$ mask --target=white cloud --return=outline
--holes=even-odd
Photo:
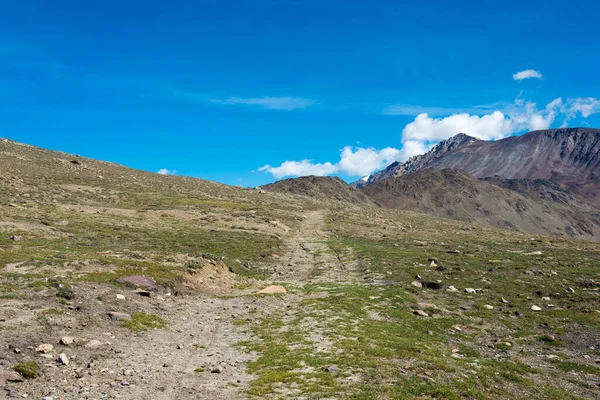
[[[367,175],[386,166],[402,157],[402,151],[394,148],[387,148],[380,150],[372,148],[352,147],[347,145],[341,152],[339,161],[334,164],[330,162],[322,163],[314,163],[310,160],[294,161],[286,161],[276,168],[269,165],[262,166],[259,170],[270,173],[276,178],[304,176],[311,175],[324,176],[339,173],[343,173],[350,176],[360,176]]]
[[[170,170],[163,168],[156,172],[161,175],[173,175],[177,172],[174,170]]]
[[[277,179],[288,176],[305,176],[310,175],[323,176],[332,174],[337,172],[337,167],[329,162],[321,164],[315,164],[310,160],[303,160],[301,161],[285,161],[278,167],[273,167],[269,165],[266,165],[260,168],[259,171],[269,172]]]
[[[568,99],[565,110],[566,116],[570,119],[575,117],[579,112],[582,117],[586,118],[595,113],[600,113],[600,100],[592,97],[584,98],[578,98]]]
[[[379,150],[372,148],[356,148],[355,151],[352,147],[348,146],[341,151],[340,160],[337,164],[339,171],[351,176],[359,176],[366,175],[395,161],[401,154],[400,150],[390,147]]]
[[[464,113],[460,114],[456,114],[443,118],[433,118],[425,113],[418,115],[413,122],[409,123],[402,131],[402,143],[412,141],[418,143],[436,142],[462,132],[483,139],[495,139],[506,136],[511,133],[511,123],[502,112],[496,111],[491,114],[481,116]]]
[[[542,74],[538,71],[537,70],[529,69],[530,70],[526,70],[518,72],[514,74],[513,75],[513,79],[516,80],[522,80],[532,78],[540,79],[542,78]]]
[[[398,149],[389,147],[381,150],[370,148],[348,146],[341,150],[340,159],[337,163],[326,162],[316,164],[309,160],[284,162],[279,167],[265,166],[259,170],[271,173],[277,179],[285,176],[326,175],[341,173],[351,176],[365,176],[383,168],[395,161],[404,161],[413,156],[425,153],[438,142],[460,133],[464,133],[485,140],[497,140],[523,131],[547,129],[558,120],[565,126],[569,120],[578,116],[586,118],[595,113],[600,113],[600,100],[595,98],[570,98],[565,101],[559,97],[539,109],[536,103],[524,100],[519,97],[512,104],[498,103],[502,110],[484,111],[486,106],[474,107],[474,109],[481,110],[484,114],[456,113],[445,117],[435,118],[426,113],[421,113],[402,130],[401,138],[402,148]]]
[[[464,133],[483,140],[495,140],[528,130],[540,130],[547,129],[557,120],[561,120],[564,127],[569,120],[578,116],[586,118],[595,113],[600,113],[600,100],[592,97],[588,98],[571,98],[564,101],[560,98],[555,99],[539,110],[535,102],[527,102],[519,98],[512,105],[507,107],[502,111],[498,110],[484,115],[474,115],[466,113],[455,114],[442,118],[433,118],[425,113],[419,115],[403,129],[401,140],[404,146],[410,145],[415,151],[405,151],[406,154],[412,154],[459,133]]]
[[[211,99],[209,102],[227,105],[237,105],[256,106],[272,110],[281,110],[288,111],[307,108],[315,104],[316,100],[298,97],[261,97],[243,98],[234,96],[226,99]]]

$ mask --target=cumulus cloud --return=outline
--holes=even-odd
[[[341,173],[351,176],[360,176],[367,175],[390,164],[403,156],[403,151],[390,147],[379,150],[372,148],[354,147],[348,146],[343,148],[340,154],[340,160],[334,164],[330,162],[322,163],[314,163],[310,160],[294,161],[286,161],[277,167],[266,165],[260,168],[259,171],[271,173],[275,178],[292,177],[312,175],[323,176]]]
[[[300,161],[285,161],[278,167],[273,167],[269,165],[266,165],[258,169],[261,171],[268,172],[278,179],[289,176],[305,176],[310,175],[323,176],[332,174],[337,172],[337,167],[329,162],[321,164],[315,164],[310,160],[304,160]]]
[[[259,170],[269,172],[276,178],[292,176],[345,174],[351,176],[364,176],[381,169],[395,161],[404,161],[416,155],[425,153],[438,142],[460,133],[464,133],[483,140],[497,140],[523,131],[547,129],[558,121],[564,126],[570,120],[579,116],[586,118],[595,113],[600,113],[600,100],[592,97],[586,98],[556,98],[541,108],[535,103],[518,98],[510,105],[503,104],[502,110],[489,111],[478,114],[465,112],[457,113],[443,117],[433,117],[425,112],[416,116],[414,120],[405,126],[401,134],[402,147],[398,149],[391,147],[379,150],[374,148],[353,147],[349,146],[342,149],[339,162],[314,163],[310,160],[296,161],[287,161],[276,167],[266,165]]]
[[[163,175],[173,175],[177,172],[174,170],[170,170],[163,168],[157,171],[158,174]]]
[[[233,96],[225,99],[211,99],[210,102],[226,105],[237,105],[256,106],[271,110],[279,110],[288,111],[307,108],[315,104],[317,102],[312,99],[297,97],[257,97],[245,98]]]
[[[514,74],[513,75],[513,79],[516,80],[521,80],[533,78],[540,79],[542,78],[542,74],[538,71],[537,70],[529,69],[530,70],[526,70],[518,72]]]

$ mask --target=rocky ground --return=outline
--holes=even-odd
[[[415,213],[225,186],[188,178],[159,176],[109,164],[0,141],[0,398],[97,399],[260,399],[600,399],[600,244],[581,240],[522,234]]]

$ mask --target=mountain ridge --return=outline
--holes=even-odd
[[[532,131],[520,136],[514,136],[494,141],[483,141],[464,134],[459,134],[436,145],[426,154],[414,157],[403,163],[394,163],[369,178],[367,184],[371,184],[379,180],[415,172],[425,168],[453,168],[463,170],[478,178],[485,178],[497,175],[506,179],[547,179],[559,184],[565,188],[598,202],[599,194],[596,186],[600,184],[600,129],[577,127]]]

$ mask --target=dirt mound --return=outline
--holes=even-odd
[[[222,293],[230,291],[239,283],[233,270],[226,265],[223,261],[200,258],[194,260],[196,265],[192,268],[189,268],[185,276],[174,285],[175,292],[195,292],[200,291],[206,293]]]

